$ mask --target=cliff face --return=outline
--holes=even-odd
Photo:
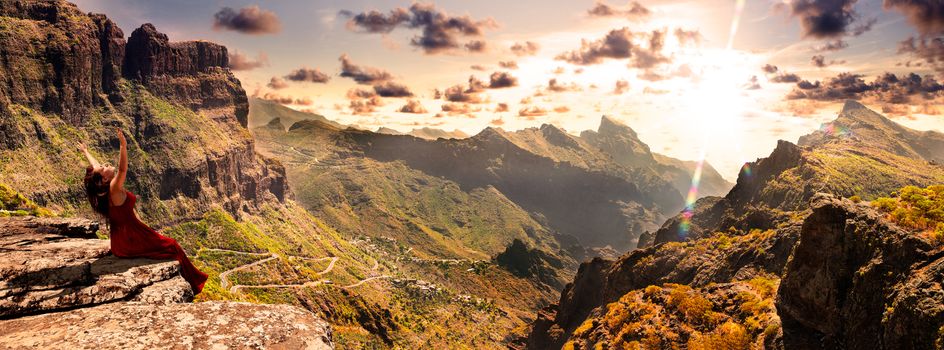
[[[844,348],[853,349],[881,348],[890,349],[930,349],[944,340],[941,328],[944,323],[944,290],[939,283],[944,275],[944,249],[911,232],[905,231],[882,219],[881,215],[869,206],[822,195],[814,200],[812,213],[804,223],[799,242],[784,272],[777,299],[777,309],[783,322],[784,344],[787,348],[822,349]]]
[[[0,330],[0,347],[8,349],[57,348],[82,349],[172,347],[211,348],[221,346],[232,348],[331,349],[333,345],[331,327],[311,313],[289,305],[259,305],[221,302],[191,303],[193,295],[189,285],[180,275],[178,262],[143,259],[120,259],[109,254],[109,241],[96,238],[99,224],[83,219],[41,218],[27,216],[0,218]]]
[[[84,140],[99,159],[106,162],[117,149],[113,127],[123,127],[129,140],[131,163],[128,187],[143,198],[144,212],[159,224],[199,217],[203,211],[194,210],[217,204],[234,214],[248,210],[269,199],[284,200],[287,188],[283,167],[276,162],[258,155],[248,129],[248,99],[239,82],[228,69],[227,49],[209,42],[172,42],[148,23],[136,29],[126,43],[120,29],[103,15],[87,15],[65,1],[14,0],[0,5],[0,81],[0,149],[9,160],[0,164],[4,171],[0,180],[42,205],[61,210],[85,210],[80,187],[83,160],[75,145]],[[48,177],[22,176],[24,167],[47,173]]]

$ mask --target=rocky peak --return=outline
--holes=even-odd
[[[270,121],[266,126],[268,128],[280,131],[284,131],[286,130],[280,118],[276,117],[271,120]]]
[[[638,139],[637,133],[633,129],[627,125],[608,116],[605,115],[601,117],[601,121],[599,126],[597,132],[603,135],[623,135],[632,139]]]
[[[135,79],[145,81],[155,76],[164,75],[195,75],[214,67],[223,68],[228,67],[228,57],[227,50],[224,46],[209,42],[201,41],[192,41],[171,43],[166,35],[159,32],[151,23],[147,23],[133,31],[127,42],[124,66],[124,76],[130,79]]]
[[[546,140],[552,144],[560,147],[573,148],[577,149],[580,148],[579,142],[571,135],[565,131],[551,124],[541,124],[540,130]]]

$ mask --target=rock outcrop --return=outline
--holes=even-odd
[[[27,349],[46,348],[79,349],[213,348],[219,346],[234,348],[328,349],[333,346],[330,326],[310,312],[288,305],[261,305],[217,302],[192,304],[193,294],[189,285],[180,275],[178,262],[143,259],[121,259],[109,254],[109,241],[96,238],[99,224],[83,219],[44,218],[23,216],[0,218],[0,330],[0,349]]]
[[[944,274],[944,248],[931,243],[921,236],[885,221],[880,214],[869,206],[826,195],[814,198],[813,211],[804,223],[799,242],[784,272],[777,299],[777,309],[783,322],[784,344],[787,348],[820,349],[928,349],[941,346],[944,336],[944,290],[941,285]]]
[[[62,313],[38,315],[0,322],[0,329],[5,330],[0,336],[0,347],[11,349],[127,349],[179,348],[184,349],[298,349],[313,350],[332,349],[331,331],[327,323],[317,318],[310,312],[288,305],[262,305],[232,302],[211,302],[157,306],[134,302],[105,305]]]

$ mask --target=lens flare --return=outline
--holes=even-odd
[[[746,0],[737,0],[735,6],[734,15],[732,19],[732,23],[730,29],[729,36],[726,48],[731,50],[733,47],[734,39],[738,30],[739,25],[745,5],[746,5]]]

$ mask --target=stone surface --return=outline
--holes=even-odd
[[[930,349],[940,345],[944,337],[944,289],[940,286],[944,276],[944,248],[931,244],[918,234],[900,228],[886,221],[872,208],[828,195],[819,195],[814,199],[813,212],[804,223],[799,242],[784,273],[777,300],[777,309],[783,321],[784,343],[787,348],[826,349],[842,348],[853,349]]]
[[[12,320],[0,321],[0,349],[147,349],[162,348],[185,349],[333,349],[332,332],[329,326],[311,313],[289,305],[264,305],[230,302],[206,302],[202,303],[157,306],[138,303],[117,303],[59,313],[25,317]]]
[[[174,261],[161,261],[146,259],[121,259],[109,254],[109,241],[96,239],[97,224],[87,220],[25,217],[0,218],[0,317],[5,318],[132,299],[156,303],[189,302],[193,297],[190,287],[179,275],[179,265]]]

